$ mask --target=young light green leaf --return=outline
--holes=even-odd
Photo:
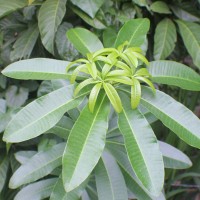
[[[102,44],[96,35],[86,29],[82,28],[73,28],[75,29],[71,29],[67,32],[67,36],[68,38],[79,52],[84,56],[88,55],[87,54],[87,53],[91,53],[103,48],[103,46]]]
[[[85,87],[88,85],[98,83],[98,81],[94,81],[94,79],[92,78],[88,78],[90,79],[87,79],[78,84],[78,85],[75,90],[74,93],[75,96]]]
[[[69,137],[63,156],[63,169],[62,173],[64,186],[67,192],[71,191],[77,187],[87,178],[94,168],[98,161],[101,155],[105,145],[106,132],[108,127],[108,121],[109,109],[110,105],[107,98],[104,93],[104,95],[100,95],[98,99],[96,104],[96,108],[92,114],[87,106],[83,109],[79,117],[74,125]]]
[[[144,18],[145,19],[134,19],[130,20],[124,24],[122,28],[120,30],[118,34],[116,39],[115,44],[114,46],[117,47],[122,44],[127,40],[129,45],[126,47],[130,47],[134,46],[139,47],[143,44],[147,33],[149,29],[150,23],[148,19]]]
[[[119,115],[119,121],[118,119],[119,128],[122,133],[124,137],[125,145],[131,165],[135,173],[146,189],[153,195],[158,196],[161,192],[163,186],[164,180],[164,166],[162,156],[159,150],[159,146],[155,135],[149,124],[142,114],[140,113],[138,109],[132,110],[130,106],[129,99],[126,97],[123,98],[123,111]]]
[[[4,141],[12,143],[25,141],[36,137],[40,135],[51,128],[59,121],[66,111],[78,106],[82,101],[84,97],[78,97],[73,100],[73,94],[74,86],[70,85],[59,89],[39,98],[29,104],[17,113],[12,119],[8,125],[5,131],[3,138]]]
[[[124,200],[128,199],[127,191],[124,179],[119,167],[114,159],[109,153],[105,152],[104,152],[96,167],[95,168],[95,176],[97,188],[98,199],[101,200],[109,199],[110,200]]]
[[[17,60],[21,60],[22,58],[27,59],[29,58],[31,54],[37,40],[39,35],[38,25],[36,24],[34,25],[33,25],[28,29],[21,34],[21,35],[16,41],[13,46],[13,51],[12,49],[10,57],[12,61]]]
[[[42,180],[32,184],[30,184],[27,186],[26,186],[19,191],[15,197],[14,200],[25,200],[23,199],[35,200],[44,199],[49,197],[54,186],[57,180],[57,178],[49,178],[51,179]]]
[[[102,85],[102,83],[97,83],[92,89],[89,96],[89,101],[88,102],[90,111],[93,112],[94,110],[94,109],[97,99],[99,93]]]
[[[140,53],[136,52],[132,52],[133,55],[143,62],[147,65],[149,65],[149,63],[147,59],[144,57],[146,56],[144,56]]]
[[[20,166],[15,172],[12,176],[9,183],[9,187],[13,189],[17,188],[22,185],[25,184],[35,181],[49,174],[57,167],[61,165],[63,150],[64,152],[65,143],[61,143],[54,146],[50,149],[46,151],[43,152],[43,151],[36,154],[31,158],[28,161],[28,162]]]
[[[28,5],[28,1],[26,0],[8,0],[10,1],[4,0],[0,0],[0,18],[5,16],[15,11],[24,7]]]
[[[138,80],[134,78],[131,80],[133,81],[133,85],[131,87],[131,105],[132,109],[138,108],[136,107],[139,105],[141,96],[141,86]]]
[[[42,5],[39,11],[38,19],[38,23],[41,36],[42,42],[44,46],[49,52],[53,54],[55,53],[54,44],[55,37],[58,27],[60,24],[65,14],[66,10],[66,4],[67,0],[46,0]]]
[[[188,168],[192,166],[192,163],[188,157],[182,152],[176,148],[168,144],[163,142],[159,142],[160,150],[163,156],[163,157],[165,168],[180,169],[184,169]]]
[[[152,82],[148,79],[144,77],[134,77],[137,79],[145,83],[149,86],[150,86],[150,87],[154,93],[154,95],[156,91],[154,86]]]
[[[151,76],[152,81],[164,84],[177,86],[183,89],[195,91],[200,91],[200,77],[197,73],[187,66],[183,64],[172,61],[152,61],[154,62],[150,62],[150,64],[148,68],[148,70],[152,77]]]
[[[150,9],[154,12],[160,13],[163,14],[171,14],[171,12],[167,4],[168,3],[166,3],[162,1],[157,1],[153,3],[152,3],[150,7]]]
[[[153,114],[159,119],[163,122],[164,125],[170,129],[176,134],[184,141],[190,145],[196,147],[196,148],[200,148],[200,120],[187,108],[183,105],[173,99],[173,98],[162,92],[157,90],[155,95],[152,94],[151,90],[147,87],[142,87],[142,93],[141,104],[145,107]]]
[[[115,88],[109,83],[103,83],[103,87],[112,105],[116,111],[116,112],[120,113],[122,110],[122,104],[119,96]]]
[[[183,20],[176,20],[177,23],[179,27],[180,33],[182,37],[184,43],[187,50],[191,56],[195,65],[199,68],[200,68],[200,33],[199,35],[200,29],[200,25],[195,23],[182,21]]]
[[[108,81],[112,81],[116,83],[119,82],[117,83],[122,83],[128,85],[132,85],[133,83],[131,79],[127,77],[121,76],[114,76],[112,77],[108,77],[104,80]]]
[[[154,40],[154,56],[155,60],[159,60],[167,58],[172,52],[174,50],[177,39],[176,28],[174,24],[170,19],[166,18],[159,22],[158,24],[155,31]]]

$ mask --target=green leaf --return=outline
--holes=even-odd
[[[188,1],[189,5],[185,4],[190,9],[185,8],[184,5],[184,4],[180,4],[177,6],[174,5],[170,6],[171,10],[172,10],[174,15],[180,19],[185,21],[194,22],[199,22],[200,20],[198,11],[197,9],[199,8],[194,9],[194,6],[193,8],[189,2]],[[190,12],[191,11],[193,12]],[[198,12],[195,12],[196,11]]]
[[[62,171],[64,186],[66,191],[68,192],[79,186],[90,174],[97,163],[101,155],[105,145],[105,139],[108,126],[108,121],[109,109],[110,105],[105,95],[101,95],[103,96],[99,96],[96,106],[96,108],[92,114],[87,106],[83,109],[79,117],[74,125],[69,137],[63,157],[63,173]]]
[[[117,36],[117,34],[115,30],[111,28],[107,28],[103,33],[103,43],[105,48],[113,47]]]
[[[4,0],[0,0],[0,18],[5,16],[11,13],[12,12],[13,12],[28,5],[28,4],[27,0],[8,0],[10,1]]]
[[[65,61],[58,60],[45,58],[36,58],[34,59],[22,60],[11,64],[6,67],[2,72],[5,76],[7,76],[11,78],[27,80],[33,79],[38,80],[44,80],[61,79],[71,78],[70,72],[66,74],[66,68],[68,64],[69,66],[69,62]],[[78,75],[78,79],[79,78],[83,76]]]
[[[191,56],[195,65],[200,69],[200,34],[199,35],[200,29],[200,25],[191,22],[187,22],[179,20],[176,20],[177,23],[179,27],[180,33],[186,48],[188,52]]]
[[[95,176],[97,189],[98,197],[99,200],[108,200],[106,199],[113,200],[127,200],[128,198],[127,191],[124,179],[119,167],[113,157],[106,152],[104,152],[96,167],[95,168]]]
[[[90,79],[87,79],[78,84],[78,85],[75,90],[74,93],[75,96],[85,87],[91,84],[99,83],[97,82],[99,81],[94,81],[94,79],[92,78],[88,78]]]
[[[83,20],[88,24],[96,29],[104,29],[106,28],[105,24],[100,20],[102,19],[98,19],[98,16],[93,18],[92,18],[89,16],[84,12],[78,8],[74,6],[71,5],[70,7],[75,14],[76,14]]]
[[[66,111],[78,106],[84,98],[78,97],[73,100],[73,95],[74,85],[69,85],[71,86],[64,87],[39,98],[29,104],[16,114],[12,119],[8,125],[5,131],[3,139],[4,141],[12,143],[15,142],[20,142],[25,141],[38,136],[54,126],[61,118]]]
[[[68,40],[66,36],[66,32],[72,28],[73,28],[72,24],[65,22],[60,25],[56,34],[56,38],[55,39],[56,45],[58,52],[59,55],[63,60],[72,61],[76,59],[78,55],[78,51],[74,48],[70,41]]]
[[[155,60],[159,60],[167,58],[172,52],[174,50],[176,41],[177,41],[176,28],[174,24],[170,19],[166,18],[159,22],[158,25],[157,25],[154,37],[154,56]]]
[[[153,3],[152,3],[150,7],[150,9],[154,12],[160,13],[163,14],[171,14],[171,12],[167,4],[168,3],[166,3],[162,1],[157,1]]]
[[[30,158],[31,159],[37,152],[38,151],[17,151],[19,152],[15,153],[15,159],[21,164],[26,164]]]
[[[36,42],[39,35],[38,25],[36,24],[34,25],[33,25],[28,29],[21,34],[21,35],[16,41],[13,46],[13,50],[11,52],[11,56],[10,54],[11,61],[20,60],[23,58],[24,59],[28,59],[30,56],[34,47]]]
[[[64,152],[65,143],[61,143],[56,145],[49,149],[50,150],[40,152],[36,154],[31,158],[24,164],[19,167],[12,176],[9,183],[9,187],[13,189],[17,188],[22,185],[28,183],[33,182],[49,174],[57,167],[61,165],[63,150]]]
[[[133,86],[131,86],[131,105],[132,109],[138,108],[136,107],[139,105],[141,96],[141,86],[138,80],[134,78],[133,81]]]
[[[67,36],[68,38],[79,52],[84,56],[88,55],[87,54],[87,53],[91,53],[101,49],[104,47],[96,35],[86,29],[82,28],[73,28],[75,29],[71,29],[67,32]]]
[[[159,146],[155,135],[149,124],[142,114],[140,113],[138,109],[132,110],[130,106],[129,100],[126,95],[123,99],[123,111],[118,115],[119,117],[118,122],[120,131],[121,131],[124,137],[126,150],[133,169],[139,179],[148,191],[153,195],[158,196],[161,192],[163,186],[164,180],[164,166],[161,153],[159,150]]]
[[[7,89],[7,90],[5,94],[6,100],[8,106],[11,107],[17,108],[23,105],[26,101],[28,99],[28,95],[29,93],[27,88],[23,88],[23,87],[18,88],[17,86],[13,85],[11,86]]]
[[[130,191],[134,193],[134,194],[138,199],[145,200],[152,200],[151,196],[144,187],[135,175],[133,171],[126,152],[125,148],[123,144],[110,141],[106,143],[106,149],[108,149],[115,158],[117,161],[123,174],[127,187]]]
[[[97,99],[99,93],[102,85],[102,83],[97,83],[99,84],[96,84],[93,88],[90,93],[89,100],[88,104],[89,106],[90,111],[93,112],[94,110],[94,109]]]
[[[52,178],[50,179],[42,180],[24,187],[18,192],[14,199],[17,200],[22,200],[26,199],[33,200],[37,200],[44,199],[50,196],[52,190],[57,180],[57,178]]]
[[[116,39],[115,44],[114,46],[117,47],[127,41],[129,45],[126,47],[130,47],[133,46],[137,47],[141,46],[144,42],[146,35],[149,29],[150,23],[148,19],[144,18],[145,19],[134,19],[130,20],[124,24],[122,28],[120,30],[118,34]]]
[[[147,0],[133,0],[131,1],[140,6],[142,6],[147,7],[148,5]]]
[[[180,169],[184,169],[188,168],[192,166],[192,164],[189,158],[182,152],[176,148],[168,144],[163,142],[159,142],[160,147],[160,151],[162,152],[165,168]]]
[[[65,14],[66,10],[66,4],[67,0],[46,0],[42,5],[39,11],[38,19],[38,23],[41,36],[42,42],[44,46],[50,53],[54,54],[55,52],[54,45],[55,35],[60,24]]]
[[[177,86],[183,89],[194,91],[200,91],[200,77],[197,73],[187,66],[183,64],[172,61],[152,61],[154,62],[150,62],[150,64],[148,68],[148,70],[152,77],[151,78],[153,82],[161,83],[164,84]]]
[[[116,112],[120,113],[122,110],[122,104],[119,96],[115,88],[109,83],[103,83],[103,87],[112,105],[116,111]]]
[[[94,18],[97,12],[100,8],[104,2],[104,0],[83,0],[85,1],[79,0],[71,0],[71,2],[82,10],[86,13],[91,17]]]
[[[6,157],[2,160],[1,159],[0,166],[0,193],[1,193],[3,189],[7,179],[7,173],[9,169],[9,159],[10,158]]]
[[[196,147],[196,148],[200,148],[200,121],[190,110],[180,103],[174,100],[173,98],[162,92],[157,90],[155,95],[153,95],[150,89],[146,87],[142,87],[142,93],[141,104],[145,107],[153,114],[159,119],[161,120],[163,124],[174,132],[178,136],[184,141],[190,145]]]

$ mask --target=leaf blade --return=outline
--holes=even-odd
[[[108,126],[109,103],[104,94],[98,100],[97,104],[97,108],[92,114],[89,110],[88,106],[85,107],[81,113],[72,130],[69,137],[66,148],[63,155],[63,171],[62,173],[65,190],[69,192],[75,188],[79,185],[86,179],[93,169],[97,163],[100,157],[103,150],[105,144],[106,130]],[[99,126],[101,128],[99,131]],[[77,141],[77,137],[79,138]]]

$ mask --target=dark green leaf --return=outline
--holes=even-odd
[[[42,5],[39,11],[38,19],[38,23],[40,31],[42,42],[45,47],[50,53],[54,54],[54,45],[55,35],[60,24],[65,14],[66,10],[66,4],[67,0],[46,0]]]
[[[164,18],[162,21],[158,23],[154,37],[154,56],[155,60],[165,59],[166,58],[171,54],[174,49],[176,40],[177,40],[176,29],[176,28],[174,24],[170,19]]]

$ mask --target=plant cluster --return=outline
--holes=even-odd
[[[115,88],[117,86],[120,84],[127,85],[131,87],[131,105],[133,109],[137,107],[140,101],[141,95],[141,86],[139,80],[144,82],[151,87],[155,93],[155,89],[151,81],[149,80],[150,76],[146,68],[142,67],[139,68],[139,61],[141,61],[148,65],[147,59],[141,54],[142,50],[137,47],[129,47],[127,42],[117,48],[105,48],[95,52],[87,54],[87,59],[79,59],[69,64],[66,71],[68,72],[69,68],[79,63],[84,63],[77,66],[73,71],[70,80],[73,84],[79,72],[82,72],[89,75],[87,79],[78,84],[75,90],[75,95],[77,95],[82,89],[88,85],[94,85],[90,93],[89,98],[89,108],[92,113],[101,88],[103,88],[110,101],[116,112],[122,112],[122,104],[119,96]],[[100,67],[97,67],[99,62]]]
[[[200,17],[199,13],[200,5],[199,0],[159,0],[126,0],[83,0],[0,0],[0,68],[2,72],[0,76],[0,152],[0,199],[13,200],[35,199],[103,200],[107,199],[118,200],[134,199],[145,200],[165,199],[174,200],[185,200],[198,198],[200,178],[199,130],[200,80],[199,72],[200,66],[199,54],[200,50]],[[193,114],[194,110],[197,116]]]

